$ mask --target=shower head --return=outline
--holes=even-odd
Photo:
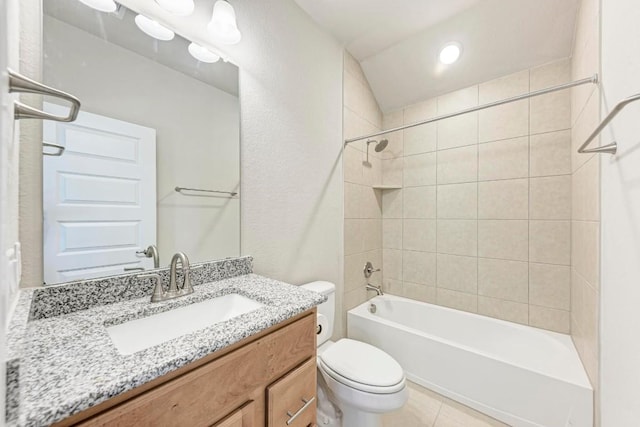
[[[367,149],[370,143],[376,143],[375,150],[376,152],[380,152],[384,150],[387,146],[388,144],[388,140],[386,139],[382,139],[384,140],[380,140],[379,142],[375,140],[368,140],[367,143]]]
[[[384,150],[387,147],[388,143],[388,139],[383,139],[375,146],[375,150],[376,152],[380,152]]]

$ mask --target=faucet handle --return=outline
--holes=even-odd
[[[151,302],[158,302],[163,300],[163,292],[162,279],[160,275],[156,273],[152,273],[150,274],[138,275],[137,278],[142,279],[148,278],[156,281],[153,293],[151,298]]]

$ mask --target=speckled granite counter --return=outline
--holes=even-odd
[[[195,293],[183,298],[151,304],[148,296],[123,301],[50,317],[34,319],[31,304],[34,294],[33,289],[22,292],[12,324],[10,335],[10,349],[13,362],[19,361],[18,398],[16,402],[15,416],[10,425],[29,426],[49,425],[145,383],[250,336],[313,307],[325,300],[324,296],[287,284],[252,274],[247,274],[195,286]],[[252,312],[127,356],[119,354],[108,335],[105,327],[229,293],[237,293],[261,302],[265,306]],[[30,311],[32,320],[26,322]]]

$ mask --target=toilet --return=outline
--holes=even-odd
[[[335,284],[319,281],[302,285],[303,288],[326,295],[328,300],[318,306],[317,357],[318,373],[318,426],[367,427],[381,427],[381,414],[399,409],[406,403],[408,396],[404,372],[398,362],[385,352],[369,344],[351,339],[341,339],[336,342],[330,341],[333,331],[335,308]],[[340,421],[339,412],[343,415]]]

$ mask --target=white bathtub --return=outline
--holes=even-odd
[[[395,296],[385,295],[376,297],[348,312],[348,337],[375,345],[392,355],[403,367],[408,379],[487,414],[512,426],[575,427],[592,427],[593,392],[578,355],[569,336]],[[375,315],[368,311],[372,302],[376,307]]]

